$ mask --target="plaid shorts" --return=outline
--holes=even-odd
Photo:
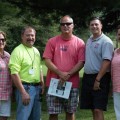
[[[58,114],[62,112],[62,110],[65,110],[65,112],[72,113],[76,112],[77,106],[78,106],[79,98],[79,89],[77,88],[72,88],[70,94],[69,99],[66,99],[50,95],[47,94],[46,97],[47,102],[48,112],[50,114]]]

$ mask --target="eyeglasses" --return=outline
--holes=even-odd
[[[66,26],[64,25],[68,26],[74,23],[60,23],[61,26]]]
[[[0,41],[5,42],[5,39],[3,38],[1,38]]]

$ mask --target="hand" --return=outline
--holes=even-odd
[[[100,81],[95,80],[93,88],[93,90],[100,90]]]
[[[70,76],[69,72],[60,72],[59,76],[61,81],[64,82],[68,80],[69,80]]]
[[[25,92],[21,94],[22,98],[22,101],[23,105],[28,105],[30,101],[30,97],[28,93],[25,91]]]

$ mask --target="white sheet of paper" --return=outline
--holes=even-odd
[[[70,92],[72,86],[72,82],[65,82],[65,83],[62,87],[58,87],[59,79],[53,78],[51,78],[51,80],[50,85],[48,90],[48,94],[59,97],[67,99],[69,98]]]

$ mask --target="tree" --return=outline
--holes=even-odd
[[[5,31],[8,35],[8,45],[6,49],[11,53],[11,52],[15,46],[16,47],[20,42],[20,32],[23,27],[29,25],[34,27],[37,31],[37,40],[35,44],[41,53],[44,51],[44,48],[47,40],[51,37],[59,33],[59,23],[60,17],[67,14],[71,16],[74,20],[75,26],[75,31],[74,29],[75,34],[79,36],[83,35],[87,37],[88,37],[89,33],[86,29],[88,27],[87,24],[88,19],[93,15],[99,16],[102,18],[104,27],[103,27],[104,32],[109,32],[115,29],[118,24],[120,24],[120,1],[118,0],[108,0],[94,0],[90,1],[86,0],[1,0],[0,3],[0,19],[0,29]]]
[[[43,14],[45,15],[47,13],[51,14],[52,13],[55,11],[57,11],[59,16],[66,14],[67,14],[71,15],[74,19],[77,26],[81,26],[86,27],[86,20],[92,15],[93,11],[101,12],[102,10],[103,14],[103,23],[105,26],[105,31],[110,31],[116,27],[120,22],[119,18],[120,16],[120,1],[118,0],[94,0],[90,1],[86,0],[15,0],[6,0],[12,4],[19,6],[24,11],[27,9],[25,8],[30,8],[28,9],[34,12],[34,15],[38,16],[39,14]],[[57,19],[58,18],[54,18],[55,16],[53,18],[53,19]]]

